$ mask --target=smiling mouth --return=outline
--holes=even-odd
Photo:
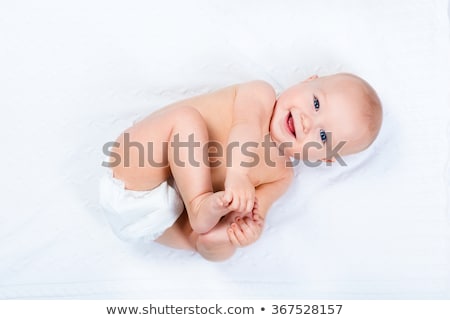
[[[287,118],[287,126],[288,130],[292,133],[294,137],[296,137],[295,128],[293,118],[291,113],[290,112]]]

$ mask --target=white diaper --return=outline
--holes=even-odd
[[[142,242],[147,243],[156,239],[175,222],[184,210],[184,204],[178,191],[173,181],[163,182],[157,187],[149,191],[140,191],[126,190],[122,181],[113,177],[112,170],[108,168],[105,173],[100,182],[100,202],[112,227],[116,235],[123,240],[135,243]]]

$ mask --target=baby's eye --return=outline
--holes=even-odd
[[[318,99],[314,96],[313,98],[314,108],[316,112],[320,109],[320,104]]]
[[[327,136],[326,132],[322,129],[320,129],[320,137],[322,142],[325,143],[327,140]]]

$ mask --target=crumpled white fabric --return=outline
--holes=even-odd
[[[113,177],[112,170],[107,169],[100,181],[100,203],[113,230],[117,236],[123,240],[135,243],[149,243],[157,238],[176,221],[184,209],[184,204],[176,188],[169,184],[169,181],[162,182],[160,185],[149,191],[126,190],[122,181]]]

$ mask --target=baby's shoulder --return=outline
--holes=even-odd
[[[276,94],[275,90],[272,85],[268,82],[264,80],[253,80],[251,81],[242,83],[235,85],[235,93],[236,97],[241,96],[252,98],[257,100],[271,104],[276,100]]]

